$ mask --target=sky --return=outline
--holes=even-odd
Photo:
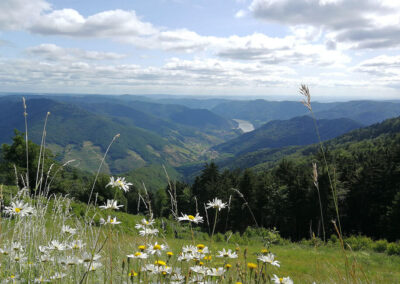
[[[0,92],[77,93],[118,94],[158,94],[212,96],[230,96],[276,98],[298,97],[299,84],[308,84],[313,97],[323,100],[372,99],[400,99],[400,1],[389,0],[136,0],[0,0]]]

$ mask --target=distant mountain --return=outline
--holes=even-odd
[[[317,111],[315,114],[318,119],[322,119],[325,118],[329,119],[340,118],[344,117],[352,119],[365,125],[370,125],[378,122],[382,122],[383,120],[399,116],[400,114],[400,103],[389,102],[373,101],[351,101],[349,102],[338,103],[331,108],[321,111]]]
[[[47,146],[58,154],[60,160],[78,159],[81,163],[80,168],[94,171],[98,166],[103,154],[115,134],[122,134],[113,145],[109,153],[104,166],[105,171],[114,172],[125,172],[129,170],[153,163],[160,164],[164,163],[175,166],[197,160],[198,154],[177,139],[169,139],[147,130],[129,124],[123,123],[119,119],[90,112],[74,104],[64,103],[42,98],[27,99],[28,114],[29,138],[40,144],[44,121],[47,111],[51,112],[47,127]],[[0,143],[7,143],[11,141],[14,127],[24,132],[24,121],[22,103],[19,99],[3,97],[0,100]]]
[[[340,149],[359,149],[373,147],[380,147],[383,149],[391,143],[398,143],[395,141],[400,140],[400,117],[396,117],[373,125],[348,132],[342,135],[324,142],[325,148],[331,151],[340,151]],[[222,159],[216,162],[222,167],[233,168],[253,168],[257,170],[264,170],[272,167],[283,158],[290,159],[295,159],[301,157],[307,157],[316,153],[320,150],[318,144],[303,146],[291,146],[273,149],[262,149],[258,151],[250,152],[233,157]],[[183,167],[179,170],[189,175],[198,170],[198,165],[185,168]]]
[[[286,120],[291,118],[308,114],[308,110],[299,102],[291,101],[269,101],[258,99],[259,100],[243,101],[231,101],[222,103],[213,108],[212,111],[226,118],[247,120],[253,123],[257,127],[258,127],[267,122],[274,120]],[[331,108],[333,104],[328,104],[314,103],[312,108],[319,111]]]
[[[251,121],[257,128],[266,122],[274,120],[284,120],[303,115],[309,115],[308,111],[300,102],[286,101],[276,101],[254,100],[252,101],[230,101],[222,103],[213,108],[212,111],[226,118],[233,119],[241,119]],[[395,117],[400,115],[400,103],[385,101],[351,101],[347,102],[323,103],[312,102],[313,111],[318,119],[349,118],[364,125],[370,125],[374,123],[380,122],[385,119]]]
[[[318,142],[313,119],[307,115],[286,120],[276,120],[267,123],[255,130],[242,135],[229,141],[213,147],[213,150],[223,153],[238,155],[259,150],[265,148],[280,148],[288,146],[303,145],[313,144]],[[320,134],[322,140],[327,140],[336,137],[349,131],[361,127],[361,124],[346,118],[329,120],[327,119],[318,120],[317,122]]]

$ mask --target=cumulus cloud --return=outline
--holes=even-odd
[[[253,0],[249,7],[249,11],[257,18],[267,21],[291,26],[306,25],[324,29],[332,35],[337,41],[353,43],[353,48],[375,48],[394,47],[400,45],[400,2],[396,1],[382,0],[278,0]]]
[[[81,49],[75,48],[65,48],[58,46],[54,44],[41,44],[41,45],[33,47],[28,48],[26,51],[28,54],[38,56],[50,61],[69,61],[92,60],[115,60],[124,58],[127,55],[110,52],[89,51]]]
[[[141,21],[134,11],[114,10],[106,11],[92,15],[86,18],[81,15],[78,11],[71,9],[54,10],[50,13],[42,15],[37,21],[33,23],[29,30],[33,32],[41,34],[60,35],[65,35],[83,37],[112,37],[135,36],[141,36],[155,33],[157,30],[149,23]]]
[[[355,67],[354,66],[353,70],[358,72],[363,73],[377,77],[384,80],[388,80],[395,81],[400,85],[400,56],[392,56],[382,55],[363,61]]]
[[[32,0],[28,1],[24,0],[2,0],[0,3],[0,30],[17,30],[26,28],[32,25],[36,21],[40,19],[42,13],[51,9],[51,5],[43,0]]]

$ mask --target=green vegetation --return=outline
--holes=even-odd
[[[255,130],[213,147],[212,149],[223,153],[227,153],[235,155],[239,155],[260,150],[266,148],[280,148],[288,146],[301,145],[307,145],[317,143],[318,139],[314,129],[314,123],[311,117],[304,116],[282,121],[272,121]],[[343,119],[321,120],[317,121],[322,141],[331,139],[362,126],[360,124],[349,119],[341,118]]]

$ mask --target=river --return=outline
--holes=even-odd
[[[232,119],[235,121],[239,124],[238,127],[239,128],[245,133],[248,132],[253,131],[255,129],[253,124],[250,122],[245,120],[237,119]]]

